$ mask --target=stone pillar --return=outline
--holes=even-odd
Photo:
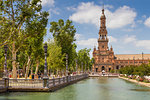
[[[49,83],[48,85],[48,79],[47,78],[43,78],[43,83],[44,81],[43,86],[44,88],[48,88],[49,86],[48,87]]]

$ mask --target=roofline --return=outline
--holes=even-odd
[[[116,55],[142,55],[142,54],[113,54]],[[144,55],[146,54],[143,54],[143,56]],[[148,55],[150,55],[149,53]]]

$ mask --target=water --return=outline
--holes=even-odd
[[[85,80],[84,80],[72,85],[66,87],[61,89],[54,92],[40,93],[42,92],[12,92],[8,93],[0,94],[0,100],[150,100],[150,88],[138,85],[134,83],[129,82],[121,79],[115,78],[90,78]]]

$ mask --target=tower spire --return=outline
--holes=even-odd
[[[102,10],[102,14],[104,14],[104,5],[103,3]]]

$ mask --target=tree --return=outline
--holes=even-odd
[[[61,50],[63,49],[61,47],[57,45],[56,41],[51,40],[51,41],[48,42],[48,58],[47,56],[48,69],[53,70],[59,70],[63,69],[65,65],[64,66],[63,60],[65,57],[65,55],[63,55]]]
[[[33,32],[29,32],[25,29],[28,28],[34,28],[32,24],[29,23],[33,21],[31,20],[37,19],[37,21],[41,19],[44,18],[41,16],[47,16],[48,14],[47,12],[43,12],[41,11],[42,7],[40,3],[39,4],[40,0],[1,0],[0,3],[0,25],[1,29],[0,34],[1,44],[5,44],[5,43],[9,44],[8,46],[10,51],[12,54],[12,58],[13,74],[13,78],[15,78],[17,77],[16,72],[16,54],[18,51],[23,45],[26,40],[30,37],[36,37],[38,34],[37,35],[35,31],[29,30]],[[6,39],[6,41],[2,40],[5,39]],[[38,19],[39,17],[40,19]]]
[[[74,38],[76,30],[74,27],[74,25],[72,25],[72,21],[68,20],[67,19],[66,23],[61,19],[57,22],[51,22],[50,32],[52,32],[54,39],[54,41],[57,41],[57,45],[61,47],[62,55],[64,55],[68,54],[68,57],[69,67],[72,66],[73,61],[75,60],[75,56],[73,55],[75,55],[75,51],[76,47],[74,43],[73,43],[75,40],[75,36]],[[65,65],[65,58],[63,61]]]
[[[78,64],[80,67],[81,68],[83,62],[83,68],[85,69],[86,66],[86,69],[89,68],[89,67],[91,63],[90,54],[89,53],[91,49],[90,49],[84,48],[86,49],[82,49],[78,51]],[[88,66],[88,67],[87,68],[87,66]]]

